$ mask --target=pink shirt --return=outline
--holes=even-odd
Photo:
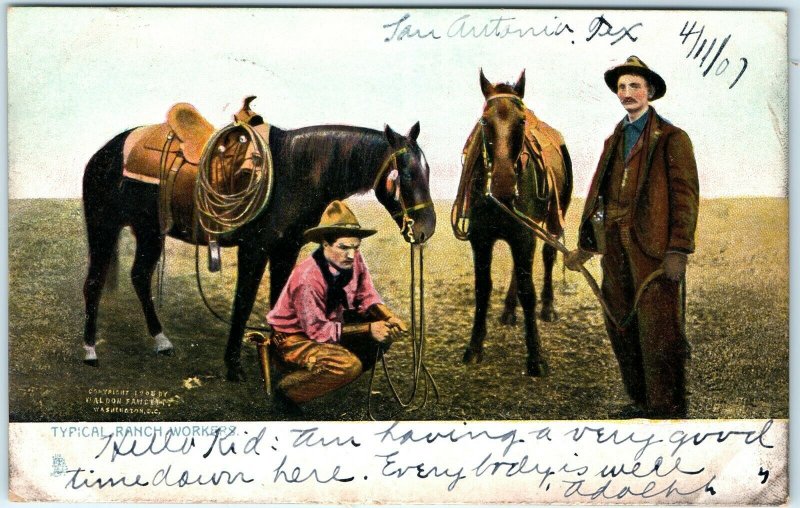
[[[301,333],[318,342],[339,342],[341,335],[344,307],[340,306],[326,315],[325,308],[327,285],[314,258],[310,256],[295,267],[283,289],[274,307],[267,315],[267,321],[277,332],[288,333]],[[354,259],[353,276],[344,289],[349,308],[363,314],[369,307],[382,301],[374,287],[369,272],[360,252],[357,252]]]

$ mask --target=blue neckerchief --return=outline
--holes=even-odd
[[[624,158],[627,159],[632,149],[641,135],[646,125],[650,112],[650,107],[640,118],[633,122],[629,122],[627,115],[624,118],[622,124],[623,132],[624,154]]]

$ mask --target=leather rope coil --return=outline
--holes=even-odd
[[[234,122],[214,133],[207,142],[200,160],[195,191],[195,200],[197,219],[205,232],[213,236],[231,233],[259,215],[268,204],[272,193],[273,173],[273,163],[269,146],[258,132],[246,123]],[[237,189],[234,178],[242,173],[233,166],[240,157],[245,157],[241,165],[249,161],[252,165],[249,177],[242,189]],[[232,154],[226,153],[225,145],[219,143],[237,130],[243,131],[238,139],[239,143],[233,145]],[[227,176],[222,182],[214,180],[221,173]],[[249,155],[246,151],[252,143],[253,147]]]
[[[273,163],[269,146],[260,134],[248,124],[236,121],[216,132],[208,141],[204,148],[199,167],[195,191],[195,206],[194,237],[199,239],[201,229],[210,237],[222,234],[231,233],[259,215],[268,205],[272,193],[273,171]],[[242,145],[251,143],[256,145],[250,159],[253,166],[247,185],[242,190],[226,193],[212,180],[213,163],[214,159],[221,159],[223,173],[226,169],[232,176],[235,167],[224,168],[225,159],[232,165],[241,155]],[[203,289],[200,274],[199,252],[200,242],[195,245],[195,271],[196,281],[202,301],[211,314],[220,321],[230,326],[231,322],[212,307]],[[246,134],[241,136],[232,155],[219,151],[219,142],[227,135],[238,128],[243,129]],[[271,331],[270,327],[244,325],[246,330],[262,331],[266,332]]]

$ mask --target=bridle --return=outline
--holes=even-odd
[[[479,120],[481,132],[481,150],[483,161],[483,165],[486,172],[484,181],[485,187],[485,195],[489,196],[491,186],[493,170],[493,160],[490,152],[488,148],[488,143],[485,129],[486,121],[483,116]],[[491,101],[501,98],[509,98],[516,102],[524,110],[524,103],[520,97],[511,93],[500,93],[492,96],[486,99],[485,111]],[[514,167],[518,164],[524,150],[521,150],[514,162]]]
[[[399,184],[398,183],[394,195],[394,200],[400,205],[400,211],[393,213],[392,218],[396,219],[402,216],[402,226],[401,231],[406,237],[409,243],[416,244],[413,228],[415,221],[410,215],[411,212],[434,206],[432,202],[433,201],[429,200],[407,207]],[[386,175],[389,168],[393,168],[388,177],[394,174],[394,179],[398,178],[397,157],[408,152],[408,147],[403,147],[396,150],[385,159],[376,175],[372,188],[376,194],[379,185]]]
[[[424,297],[424,243],[417,243],[414,234],[414,219],[410,216],[410,212],[433,206],[432,200],[428,200],[409,207],[404,200],[399,181],[394,190],[394,200],[400,205],[400,211],[392,214],[392,218],[402,217],[402,232],[406,237],[410,246],[410,327],[412,347],[412,377],[410,395],[404,400],[395,385],[383,349],[379,347],[371,372],[367,398],[367,412],[370,420],[376,420],[373,410],[372,398],[375,382],[375,369],[380,358],[384,374],[394,399],[401,409],[389,417],[393,419],[402,411],[411,411],[421,409],[426,405],[429,394],[429,383],[438,402],[439,391],[435,380],[425,364],[424,357],[426,335]],[[408,152],[408,147],[402,147],[388,156],[379,169],[372,187],[373,191],[378,192],[378,187],[385,178],[398,179],[397,157]],[[424,383],[424,391],[422,403],[414,406],[421,378]],[[393,170],[387,175],[390,166]],[[420,306],[417,312],[417,300]],[[419,251],[418,262],[416,255]],[[419,274],[417,281],[417,269]]]

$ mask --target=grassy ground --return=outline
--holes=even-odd
[[[177,351],[173,357],[154,356],[141,311],[127,275],[135,247],[130,233],[123,232],[120,247],[120,281],[118,291],[103,294],[98,336],[99,369],[82,365],[83,285],[87,261],[81,205],[79,200],[12,200],[9,205],[9,336],[10,420],[15,421],[181,421],[282,419],[265,398],[254,345],[244,345],[242,360],[249,376],[245,383],[226,382],[222,358],[228,329],[205,309],[197,290],[194,271],[194,247],[168,239],[160,318]],[[459,362],[469,337],[473,310],[472,262],[469,244],[455,240],[449,229],[449,203],[438,202],[439,230],[426,249],[426,288],[428,331],[426,362],[441,391],[441,401],[399,417],[419,420],[470,419],[605,419],[626,402],[614,356],[604,332],[600,307],[578,274],[566,273],[566,283],[575,294],[562,294],[561,261],[557,262],[556,304],[560,320],[538,325],[551,370],[550,377],[533,379],[524,375],[525,351],[521,325],[506,328],[497,322],[512,263],[506,245],[497,245],[493,270],[494,288],[484,364],[467,367]],[[688,278],[687,333],[693,348],[689,372],[690,418],[788,418],[788,202],[785,198],[703,200],[695,255],[691,257]],[[408,249],[387,214],[373,201],[351,202],[362,224],[379,228],[379,234],[363,242],[363,251],[383,298],[404,316],[408,314]],[[364,420],[369,377],[364,376],[348,387],[305,406],[306,417],[319,420]],[[222,274],[202,274],[203,285],[214,308],[228,315],[235,279],[235,251],[224,252]],[[408,344],[396,343],[390,354],[394,371],[404,391],[411,374]],[[387,419],[395,409],[382,378],[377,381],[376,414]],[[265,280],[249,324],[263,324],[268,302]],[[573,233],[582,203],[577,202],[568,215],[568,233]],[[538,255],[534,284],[541,283]],[[599,262],[588,264],[599,280]],[[567,234],[567,245],[575,245],[574,235]]]

